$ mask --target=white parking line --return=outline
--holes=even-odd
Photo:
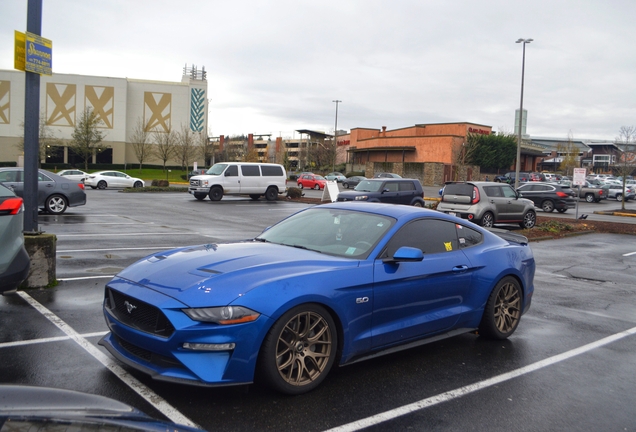
[[[16,293],[31,305],[81,347],[113,373],[134,391],[173,422],[193,427],[201,428],[186,417],[157,394],[148,388],[128,373],[111,359],[104,354],[95,346],[57,316],[23,291],[19,291]]]
[[[552,357],[492,378],[473,384],[453,390],[382,413],[330,429],[324,432],[353,432],[379,424],[441,403],[449,401],[521,376],[560,362],[585,353],[629,336],[636,334],[636,326],[630,329],[607,337],[597,341]]]
[[[26,340],[0,343],[0,349],[5,348],[19,346],[23,346],[35,344],[54,342],[69,340],[71,338],[68,336],[60,336],[56,337],[42,338]],[[95,337],[102,336],[109,332],[103,331],[101,332],[97,332],[81,334],[80,336],[84,338]]]
[[[633,252],[629,253],[623,254],[623,256],[629,256],[636,255],[636,252]]]
[[[159,250],[174,249],[180,246],[162,246],[160,247],[148,247],[126,248],[114,248],[92,249],[87,249],[65,250],[57,250],[56,253],[64,253],[85,252],[93,252],[112,251],[116,251],[149,250]]]
[[[87,233],[79,234],[59,234],[55,235],[59,238],[62,237],[101,237],[108,236],[106,237],[121,236],[130,236],[153,235],[158,235],[162,236],[171,235],[195,235],[200,236],[200,234],[195,232],[140,232],[138,233],[121,233],[117,234],[115,233],[93,234],[85,234]]]
[[[58,278],[57,281],[71,281],[86,280],[95,279],[108,278],[112,278],[115,276],[113,275],[100,275],[98,276],[86,276],[82,277],[62,278]]]

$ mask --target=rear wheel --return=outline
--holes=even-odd
[[[210,200],[215,201],[220,201],[223,196],[223,190],[220,186],[215,186],[210,189],[209,196]]]
[[[267,190],[265,194],[265,197],[267,201],[275,201],[278,197],[278,191],[276,187],[270,186]]]
[[[305,188],[304,187],[302,183],[298,183],[298,187],[301,189]]]
[[[622,201],[622,194],[617,194],[615,198],[616,198],[617,201]]]
[[[260,195],[258,194],[250,194],[249,197],[253,200],[258,200],[260,197]]]
[[[200,201],[205,199],[206,195],[207,194],[201,193],[194,193],[194,197],[198,200]]]
[[[272,327],[265,338],[259,355],[258,366],[259,377],[274,389],[287,394],[302,394],[315,388],[323,381],[334,363],[337,347],[337,335],[335,323],[330,315],[322,306],[314,304],[305,304],[293,308],[280,317]]]
[[[530,229],[534,227],[536,223],[536,213],[533,211],[529,211],[523,216],[523,221],[519,224],[521,228],[528,229]]]
[[[314,188],[315,190],[319,190],[320,189],[320,185],[319,184],[315,184]]]
[[[45,203],[45,207],[46,211],[50,214],[61,214],[65,212],[68,206],[66,200],[63,196],[59,195],[53,195],[48,197]]]
[[[519,283],[515,278],[508,276],[499,281],[492,292],[485,307],[484,312],[479,328],[479,334],[490,339],[506,339],[516,330],[521,316],[522,309],[522,291]]]
[[[561,208],[556,210],[560,213],[565,213],[567,210],[567,208]]]
[[[348,188],[347,189],[349,188],[349,184],[347,183],[343,183],[344,188]]]
[[[542,208],[544,212],[553,212],[554,210],[554,203],[550,200],[545,200],[542,204]]]
[[[494,223],[494,215],[490,212],[486,212],[483,216],[481,221],[481,225],[488,228],[493,227]]]
[[[594,199],[594,194],[588,193],[590,194],[586,194],[585,197],[586,202],[590,203],[594,202],[595,198]]]
[[[421,201],[415,201],[412,205],[415,207],[423,207],[423,205]]]

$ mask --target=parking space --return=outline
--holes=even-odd
[[[272,202],[224,198],[221,202],[199,201],[181,193],[143,194],[88,190],[88,204],[57,217],[41,215],[39,228],[58,235],[58,286],[0,298],[0,381],[72,389],[108,396],[136,406],[151,415],[221,431],[267,430],[436,430],[630,430],[634,423],[636,348],[636,288],[632,285],[636,272],[636,247],[632,237],[595,234],[533,244],[537,267],[533,304],[510,341],[484,341],[472,333],[335,370],[317,390],[299,397],[284,397],[258,386],[231,388],[197,388],[157,382],[116,362],[96,343],[107,330],[101,310],[104,285],[114,273],[149,253],[166,248],[252,237],[275,222],[307,205],[284,201]]]

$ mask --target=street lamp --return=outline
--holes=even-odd
[[[525,69],[525,45],[533,41],[531,38],[527,39],[520,38],[515,43],[522,43],[523,47],[522,62],[521,91],[520,106],[519,116],[518,133],[517,154],[516,158],[515,181],[515,189],[517,189],[519,181],[521,151],[522,133],[523,104],[524,75]]]
[[[337,147],[337,131],[338,109],[338,104],[342,102],[343,101],[337,100],[333,100],[332,102],[336,103],[335,123],[334,132],[334,143],[332,163],[332,172],[335,171],[335,163]]]

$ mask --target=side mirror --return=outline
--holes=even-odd
[[[403,246],[398,249],[391,258],[387,258],[382,261],[385,263],[412,262],[418,262],[423,260],[424,256],[423,252],[418,248]]]
[[[389,192],[391,191],[387,188],[385,188],[382,190],[382,194],[388,192]]]

